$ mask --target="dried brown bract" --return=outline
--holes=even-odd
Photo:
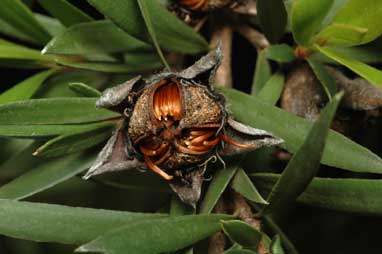
[[[233,155],[266,145],[278,145],[282,140],[265,131],[246,126],[229,118],[226,110],[224,97],[215,91],[212,85],[215,73],[222,57],[221,50],[217,48],[190,67],[178,73],[165,72],[153,76],[147,80],[137,77],[121,85],[106,90],[97,101],[97,106],[111,109],[120,112],[123,116],[122,122],[99,155],[96,161],[84,177],[85,179],[95,175],[107,172],[137,168],[150,169],[168,181],[173,189],[184,202],[194,205],[199,198],[204,172],[208,163],[226,155]]]

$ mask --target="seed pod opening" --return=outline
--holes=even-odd
[[[212,85],[216,69],[222,58],[221,50],[218,48],[202,58],[192,66],[178,73],[160,73],[146,80],[138,77],[119,86],[106,90],[97,102],[97,106],[105,107],[123,113],[123,120],[120,126],[98,157],[96,162],[85,176],[87,178],[105,172],[139,167],[151,170],[163,178],[169,181],[171,187],[185,203],[195,205],[199,198],[204,172],[208,163],[214,158],[224,155],[232,155],[263,146],[279,144],[282,140],[264,131],[255,129],[233,121],[228,117],[224,97],[215,91]]]

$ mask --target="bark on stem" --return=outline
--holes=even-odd
[[[260,219],[255,218],[252,212],[251,208],[243,196],[236,192],[234,192],[233,195],[233,206],[234,214],[242,220],[244,221],[259,231],[261,231],[261,223]],[[258,246],[258,253],[261,254],[269,254],[269,250],[267,248],[264,244],[260,243]]]
[[[235,31],[242,35],[245,38],[255,47],[259,50],[269,47],[270,45],[269,41],[268,41],[264,35],[253,28],[249,26],[237,26],[236,28],[235,26]]]
[[[222,43],[222,50],[224,57],[220,66],[217,71],[216,75],[215,82],[218,86],[228,87],[232,87],[232,70],[231,66],[232,56],[231,58],[233,32],[231,27],[222,25],[222,26],[217,28],[212,35],[210,45],[214,47],[221,41]]]
[[[223,254],[225,249],[226,243],[226,238],[223,232],[221,231],[214,234],[214,235],[210,237],[209,242],[208,250],[208,254]],[[215,207],[214,210],[215,213],[227,213],[227,210],[225,202],[223,198],[220,198]]]

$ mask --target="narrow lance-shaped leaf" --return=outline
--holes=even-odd
[[[151,71],[162,67],[162,63],[158,62],[154,62],[144,63],[138,62],[137,64],[131,63],[126,63],[104,62],[95,62],[97,61],[89,62],[77,62],[63,61],[59,61],[60,65],[67,66],[79,69],[96,71],[108,73],[138,73],[146,71]],[[138,60],[140,59],[135,59]]]
[[[81,151],[97,145],[111,136],[111,127],[115,127],[111,124],[110,125],[102,128],[97,128],[89,131],[83,132],[77,132],[69,134],[62,135],[57,137],[50,140],[40,147],[35,151],[34,155],[38,156],[49,157],[55,157],[73,153]]]
[[[314,42],[321,45],[330,46],[338,46],[349,47],[361,44],[363,44],[364,38],[368,32],[368,28],[338,23],[333,23],[325,28],[318,34],[313,38]]]
[[[289,45],[283,44],[279,44],[277,45],[273,45],[264,50],[266,51],[266,57],[271,60],[282,63],[287,63],[295,60],[296,58],[293,50]]]
[[[102,109],[96,109],[95,106],[96,98],[56,98],[52,99],[36,99],[9,103],[0,105],[0,125],[23,125],[46,124],[59,124],[82,123],[100,121],[111,118],[118,117],[119,115],[110,111]]]
[[[0,216],[3,218],[0,221],[0,234],[16,238],[42,242],[55,242],[69,244],[82,244],[91,240],[104,233],[117,228],[122,225],[126,225],[140,221],[162,217],[164,216],[160,214],[149,214],[125,212],[107,210],[72,207],[57,205],[44,204],[6,200],[0,200]]]
[[[271,76],[271,68],[269,63],[267,59],[266,58],[266,50],[262,50],[258,52],[255,71],[253,79],[252,89],[251,93],[253,94],[251,95],[257,95],[261,90],[265,84],[269,79]]]
[[[236,220],[232,220],[230,221],[222,221],[221,225],[224,232],[230,239],[232,242],[237,243],[244,247],[255,248],[256,248],[260,241],[261,241],[262,237],[263,234],[250,225],[242,221]]]
[[[96,122],[98,123],[76,124],[20,124],[14,125],[0,124],[0,136],[5,137],[31,138],[50,137],[60,135],[67,135],[72,134],[76,132],[85,132],[97,128],[101,128],[107,126],[113,125],[113,122]]]
[[[83,55],[99,53],[113,53],[137,51],[152,51],[152,46],[126,33],[110,21],[106,20],[96,21],[83,23],[72,26],[60,34],[55,37],[47,44],[43,50],[43,54],[52,54]]]
[[[236,173],[236,174],[232,181],[232,187],[235,191],[239,193],[249,200],[259,203],[264,204],[268,204],[268,203],[260,194],[257,190],[254,184],[253,184],[248,176],[243,169],[239,169]]]
[[[271,43],[276,43],[280,39],[284,32],[287,24],[287,14],[283,0],[256,0],[256,6],[258,11],[257,15],[261,26],[266,36]]]
[[[22,32],[21,32],[9,24],[5,21],[0,18],[0,33],[3,35],[9,36],[10,37],[15,38],[22,41],[28,42],[32,44],[39,44],[38,42],[29,36]]]
[[[361,214],[371,216],[382,216],[382,203],[380,198],[382,194],[381,179],[337,179],[315,177],[306,190],[297,198],[297,202],[303,204],[310,206],[337,211],[356,214]],[[280,174],[258,173],[252,176],[253,180],[259,188],[265,192],[269,192],[280,177]]]
[[[192,215],[176,217],[172,217],[154,220],[148,220],[121,227],[117,230],[107,233],[84,245],[77,249],[77,251],[84,252],[103,252],[116,254],[121,253],[138,254],[142,253],[153,254],[175,251],[191,245],[211,235],[220,229],[220,220],[227,220],[232,219],[232,216],[226,215],[215,215]]]
[[[65,26],[62,25],[57,19],[53,18],[52,17],[37,13],[34,13],[35,17],[48,33],[52,36],[56,36],[61,33],[65,30]]]
[[[123,0],[86,0],[100,12],[110,19],[124,30],[129,34],[133,36],[138,38],[143,39],[147,38],[146,30],[144,22],[142,17],[140,13],[138,4],[136,0],[127,1]]]
[[[0,187],[0,199],[22,199],[30,196],[54,186],[59,183],[64,181],[89,168],[91,164],[94,160],[95,156],[84,155],[82,154],[76,154],[78,155],[68,156],[42,164],[17,178],[14,180]]]
[[[308,45],[315,33],[317,33],[320,29],[333,4],[334,0],[324,0],[320,1],[312,0],[301,0],[293,3],[292,8],[292,12],[291,19],[293,36],[297,43],[301,45]]]
[[[83,83],[70,83],[69,86],[70,89],[82,96],[87,97],[95,97],[97,98],[101,96],[101,92],[94,88]]]
[[[232,89],[218,88],[225,95],[230,106],[229,108],[237,120],[241,122],[257,128],[266,130],[281,138],[286,142],[282,145],[290,152],[296,152],[303,142],[313,123],[311,122],[286,112],[276,107],[267,105],[254,97]],[[357,172],[361,172],[382,173],[382,160],[376,155],[367,149],[359,145],[335,131],[330,131],[329,134],[322,159],[322,163],[328,165]],[[250,111],[246,110],[250,107]]]
[[[328,45],[353,46],[363,44],[372,41],[382,34],[382,31],[380,15],[382,11],[382,1],[368,0],[363,1],[355,0],[347,0],[341,7],[333,17],[330,23],[322,32],[317,35],[317,41],[321,41]]]
[[[193,214],[194,213],[194,209],[190,206],[186,204],[179,200],[179,198],[174,195],[173,195],[171,200],[170,209],[170,215],[173,216],[177,216]]]
[[[21,0],[2,0],[1,5],[0,11],[0,15],[1,19],[8,23],[10,25],[26,35],[31,38],[42,44],[48,43],[50,36],[47,32],[35,18],[32,12],[28,8],[28,7],[23,4]]]
[[[195,212],[194,208],[186,204],[179,200],[179,199],[177,196],[173,195],[171,200],[170,209],[170,215],[173,216],[177,216],[194,214]],[[174,254],[193,254],[193,248],[191,247],[177,252]]]
[[[337,91],[337,88],[336,83],[334,79],[326,70],[324,65],[310,57],[306,59],[315,74],[317,78],[320,82],[326,94],[330,100],[331,100]]]
[[[321,113],[320,117],[314,124],[304,142],[289,162],[281,177],[272,190],[267,199],[269,205],[263,208],[260,212],[262,214],[272,213],[279,209],[285,205],[294,201],[300,195],[313,179],[319,167],[325,143],[329,130],[331,122],[334,116],[342,95],[341,93],[335,96],[332,101],[325,108]]]
[[[146,1],[147,12],[150,14],[154,30],[160,46],[166,50],[190,54],[196,54],[208,50],[208,44],[205,39],[179,19],[168,11],[158,1]],[[115,22],[120,27],[132,36],[148,41],[148,35],[146,31],[145,23],[140,13],[137,1],[111,0],[87,0],[93,5],[102,13]]]
[[[171,69],[165,57],[157,39],[157,37],[155,29],[153,25],[153,21],[151,15],[151,14],[148,9],[148,5],[150,5],[150,3],[154,3],[153,1],[147,2],[145,1],[147,0],[137,0],[140,10],[149,33],[157,52],[162,62],[168,71],[172,70]]]
[[[277,72],[267,81],[263,88],[257,96],[258,98],[267,103],[271,105],[275,105],[279,99],[284,85],[285,80],[283,74],[279,72]]]
[[[31,98],[47,78],[57,71],[57,69],[49,69],[51,70],[44,71],[37,74],[27,79],[12,87],[6,91],[1,94],[0,95],[0,104],[6,103],[14,101],[25,100]]]
[[[34,60],[42,62],[53,62],[52,58],[45,56],[41,55],[41,54],[38,50],[32,49],[3,40],[1,40],[0,47],[0,58],[3,59],[13,59],[30,60]]]
[[[356,73],[360,76],[367,80],[371,83],[377,86],[381,86],[382,84],[382,71],[358,61],[347,57],[338,52],[337,53],[335,48],[322,47],[316,46],[317,49],[322,53],[334,60],[347,67]]]
[[[272,241],[271,246],[271,250],[272,254],[285,254],[284,250],[283,249],[281,244],[281,240],[279,235],[276,235]]]
[[[59,20],[60,20],[63,25],[67,26],[71,26],[76,24],[79,23],[85,22],[92,21],[92,18],[88,15],[67,1],[65,0],[57,0],[53,1],[47,0],[38,0],[38,1],[42,7]]]
[[[215,173],[206,193],[203,200],[201,204],[199,213],[203,214],[207,214],[211,213],[222,194],[237,171],[239,166],[235,163],[230,164],[226,167],[221,169]]]
[[[352,47],[336,47],[336,52],[347,58],[351,58],[358,61],[370,64],[379,63],[382,58],[382,43],[379,43],[379,41],[375,41],[375,42],[368,44],[360,46]],[[322,63],[339,64],[339,63],[332,59],[319,52],[315,53],[309,58],[313,58],[317,61]]]

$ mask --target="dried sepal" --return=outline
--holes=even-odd
[[[197,169],[193,170],[186,173],[182,173],[182,177],[174,180],[170,182],[170,186],[172,189],[184,203],[188,204],[195,208],[197,202],[200,198],[201,193],[201,189],[204,178],[203,179],[204,167]]]
[[[133,157],[129,156],[128,149],[128,142],[123,134],[122,130],[116,130],[112,135],[102,150],[99,154],[96,160],[87,172],[83,177],[84,179],[88,179],[93,176],[108,172],[112,172],[126,170],[130,169],[141,168],[145,169],[147,168],[146,164]]]
[[[245,153],[266,146],[273,146],[278,145],[284,142],[281,138],[277,137],[271,133],[263,130],[254,128],[252,127],[236,121],[231,118],[228,118],[227,123],[224,134],[226,138],[224,145],[224,147],[219,153],[220,155],[225,156],[230,156]]]
[[[204,56],[191,66],[179,73],[179,77],[186,79],[196,79],[202,81],[205,85],[212,86],[214,83],[214,79],[216,71],[219,66],[221,62],[223,57],[220,43],[214,50],[210,52],[205,56]]]
[[[107,108],[111,109],[120,108],[121,104],[127,105],[127,103],[132,104],[133,102],[133,98],[134,92],[137,92],[139,86],[141,81],[141,75],[134,78],[114,87],[109,88],[104,91],[96,103],[96,108]]]

